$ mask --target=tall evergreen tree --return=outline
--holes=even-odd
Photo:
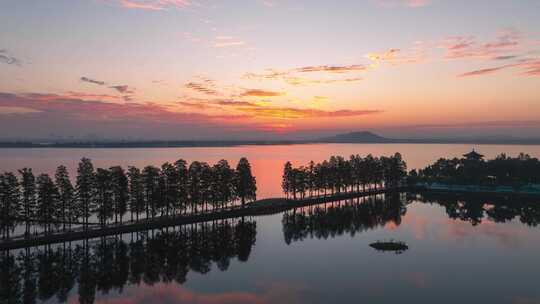
[[[16,177],[12,172],[6,172],[0,175],[0,206],[1,218],[0,225],[3,231],[3,238],[9,238],[10,231],[13,227],[20,216],[20,206],[19,202],[20,196],[20,191],[19,184]]]
[[[56,214],[57,216],[58,198],[58,190],[49,175],[45,174],[42,174],[37,177],[36,183],[37,187],[37,215],[39,220],[45,228],[45,233],[47,234],[51,233],[51,225],[57,221]]]
[[[94,198],[95,200],[95,210],[102,226],[106,226],[108,218],[112,217],[113,213],[112,192],[112,183],[111,174],[109,170],[101,168],[97,168],[95,175],[95,180],[96,194]]]
[[[31,221],[34,219],[36,210],[36,192],[35,177],[33,173],[31,168],[24,168],[19,171],[21,178],[20,184],[22,191],[22,203],[21,214],[25,221],[25,237],[29,237],[30,231]]]
[[[243,207],[246,201],[256,200],[256,193],[257,189],[256,184],[256,180],[251,171],[251,166],[249,162],[246,158],[241,158],[238,163],[236,168],[235,185],[235,189],[237,194],[240,199]]]
[[[174,164],[177,172],[178,178],[178,199],[175,203],[175,208],[182,210],[186,210],[188,201],[188,180],[189,182],[188,174],[188,170],[187,163],[184,159],[179,159]]]
[[[226,160],[221,160],[213,166],[214,175],[215,199],[215,203],[224,208],[226,204],[234,199],[234,171]]]
[[[67,168],[62,165],[57,168],[55,175],[55,184],[58,190],[59,196],[59,206],[60,204],[59,216],[62,222],[64,232],[66,229],[66,221],[68,224],[71,228],[71,222],[77,220],[80,214],[80,210],[75,209],[75,190],[71,182]]]
[[[118,223],[118,217],[120,220],[121,225],[122,223],[123,217],[127,210],[127,206],[129,199],[129,183],[128,179],[124,170],[121,166],[115,166],[108,169],[110,170],[112,187],[112,198],[113,208],[115,219],[115,223]]]
[[[94,168],[92,163],[90,159],[86,158],[82,158],[78,166],[76,183],[77,203],[76,208],[80,210],[84,221],[84,225],[85,229],[88,229],[88,222],[91,215],[91,211],[94,207],[93,203],[93,199],[95,192],[95,187]]]
[[[195,161],[190,164],[189,168],[188,179],[188,187],[189,201],[191,205],[191,212],[197,212],[197,207],[201,202],[201,196],[202,188],[201,190],[202,167],[202,163],[198,162],[199,161]]]
[[[128,168],[129,188],[129,208],[131,216],[131,221],[133,221],[133,215],[136,214],[136,219],[138,222],[140,212],[144,211],[145,203],[144,193],[144,189],[141,171],[137,168],[132,166]]]
[[[292,191],[291,183],[292,181],[292,169],[293,171],[292,165],[290,161],[287,161],[284,166],[284,168],[282,178],[282,184],[281,184],[283,192],[285,193],[288,198]]]
[[[177,170],[175,166],[167,162],[162,165],[161,172],[161,176],[160,180],[162,185],[163,198],[161,202],[162,208],[164,209],[167,216],[171,214],[171,212],[174,208],[179,198],[179,184],[180,178]]]
[[[147,166],[143,169],[142,174],[143,186],[145,198],[146,211],[146,215],[147,219],[150,215],[153,219],[157,213],[158,207],[160,203],[161,196],[160,189],[160,169],[156,167],[152,166]]]

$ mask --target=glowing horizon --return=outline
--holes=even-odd
[[[173,0],[57,0],[53,1],[5,1],[0,4],[0,23],[5,30],[0,37],[0,117],[1,139],[54,138],[170,139],[290,139],[368,129],[388,136],[428,137],[433,136],[493,136],[534,137],[540,130],[540,21],[537,17],[540,5],[537,1],[507,1],[383,0],[343,1],[338,5],[324,1],[249,0],[232,2]]]

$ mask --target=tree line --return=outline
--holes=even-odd
[[[411,183],[423,182],[424,183],[441,183],[453,185],[458,184],[469,184],[483,186],[510,186],[516,188],[529,184],[540,184],[540,161],[536,158],[531,157],[527,154],[522,153],[515,157],[511,157],[505,154],[501,154],[492,160],[461,158],[454,158],[450,159],[442,158],[438,160],[434,163],[418,171],[414,170],[410,172],[409,179]]]
[[[47,246],[30,248],[16,252],[0,252],[0,303],[70,302],[74,297],[80,303],[90,304],[95,302],[96,294],[121,293],[127,286],[140,285],[153,285],[159,282],[185,284],[189,271],[205,274],[216,268],[226,272],[234,258],[243,263],[248,260],[256,240],[256,222],[244,219],[217,221],[158,230],[147,231],[135,234],[119,236],[75,243],[67,243],[56,247]]]
[[[363,158],[359,155],[351,155],[349,159],[339,156],[332,156],[328,159],[320,163],[316,163],[312,161],[307,166],[293,167],[291,162],[287,162],[284,167],[282,179],[282,188],[287,197],[291,197],[294,199],[307,197],[305,195],[314,196],[327,195],[327,193],[358,192],[367,188],[374,188],[376,189],[384,187],[391,188],[399,186],[403,180],[407,175],[407,166],[400,153],[396,153],[392,156],[388,157],[374,157],[370,154]]]
[[[129,212],[130,221],[173,215],[199,213],[205,211],[225,208],[256,200],[256,180],[251,171],[251,166],[247,158],[241,158],[234,170],[226,160],[221,160],[212,166],[205,162],[194,161],[190,164],[181,159],[173,163],[166,162],[161,167],[147,166],[142,169],[132,166],[126,170],[120,166],[95,169],[91,160],[83,157],[78,165],[76,178],[73,184],[66,166],[58,166],[53,178],[47,174],[41,174],[36,177],[31,168],[24,168],[18,171],[18,175],[8,171],[0,174],[0,213],[2,236],[5,240],[17,224],[24,223],[26,237],[31,235],[30,227],[41,226],[45,234],[49,234],[55,229],[70,230],[73,224],[83,225],[86,230],[90,224],[90,219],[96,218],[101,226],[122,223],[125,215]]]

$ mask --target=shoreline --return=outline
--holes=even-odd
[[[109,226],[102,228],[68,232],[69,233],[61,233],[30,239],[18,239],[0,242],[0,250],[6,250],[19,249],[31,246],[38,246],[70,241],[74,241],[147,230],[156,229],[174,226],[185,225],[233,218],[270,215],[301,207],[348,199],[388,193],[398,193],[406,191],[406,187],[399,188],[370,190],[359,192],[344,193],[326,196],[314,197],[295,200],[284,198],[273,198],[258,200],[248,204],[244,207],[237,207],[212,212],[189,215],[183,215],[163,217],[151,219],[147,219],[132,223],[126,223],[120,226]]]

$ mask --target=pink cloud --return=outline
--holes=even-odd
[[[495,39],[487,42],[480,42],[473,36],[460,36],[448,38],[442,43],[441,47],[446,50],[445,58],[450,59],[475,58],[492,59],[502,56],[502,55],[509,56],[508,52],[515,52],[521,49],[523,45],[523,40],[520,32],[513,30],[500,31]]]
[[[119,0],[119,5],[122,7],[132,9],[155,10],[163,10],[171,7],[178,8],[183,8],[190,5],[190,1],[184,0]]]
[[[484,69],[476,70],[458,75],[458,77],[464,77],[477,76],[489,74],[493,73],[506,68],[508,66],[499,66],[501,67],[488,68]]]
[[[475,70],[458,75],[458,77],[463,77],[480,76],[497,72],[505,69],[512,68],[520,68],[522,71],[521,75],[526,76],[540,76],[540,60],[536,59],[534,60],[522,60],[521,62],[510,64],[489,68]]]
[[[412,8],[419,7],[423,7],[428,5],[432,2],[429,0],[376,0],[379,5],[384,6],[390,7],[399,6],[414,7]]]

